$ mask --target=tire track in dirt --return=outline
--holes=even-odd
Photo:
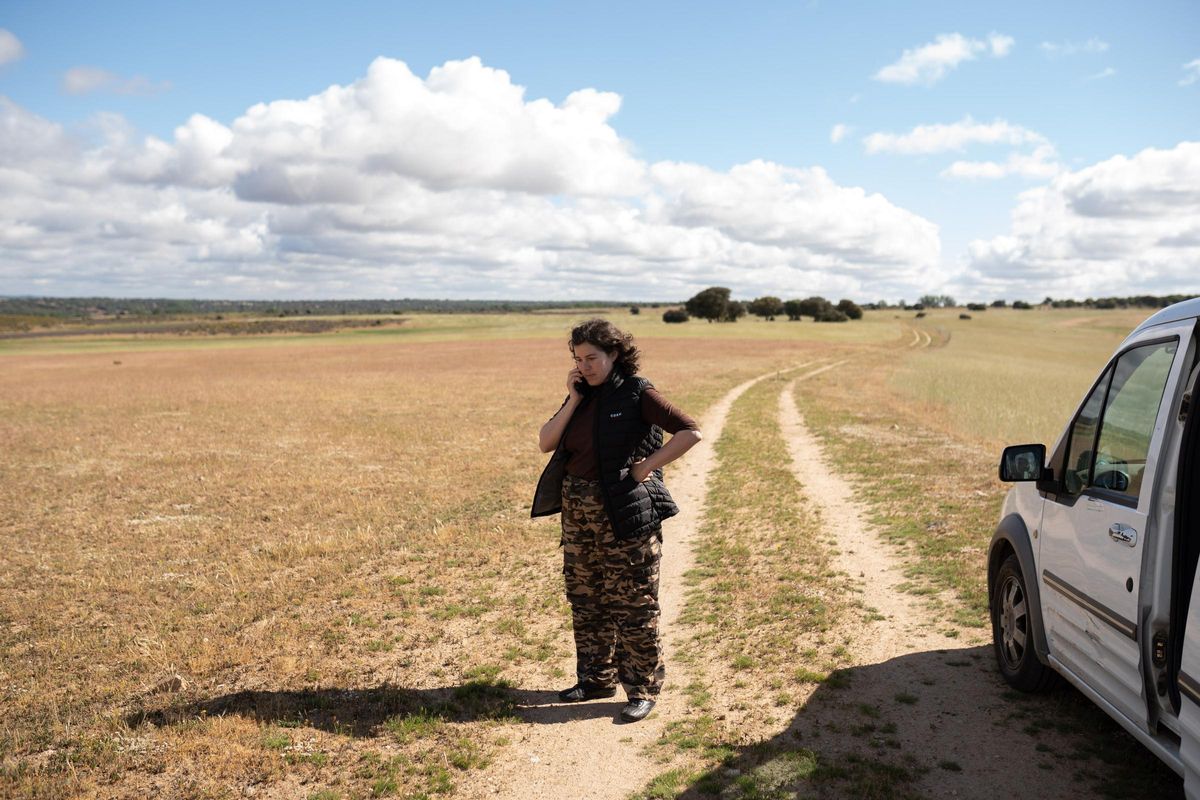
[[[916,348],[921,349],[931,347],[933,343],[933,337],[926,330],[911,326],[906,328],[907,332],[911,333],[913,338],[904,346],[908,348]]]
[[[661,626],[667,674],[665,689],[650,717],[636,724],[622,725],[615,720],[625,701],[619,688],[615,699],[563,705],[556,698],[557,687],[516,687],[525,696],[538,699],[517,709],[521,722],[511,728],[511,743],[497,753],[492,764],[458,795],[465,798],[505,798],[539,800],[619,800],[641,789],[661,771],[663,766],[644,754],[647,746],[660,738],[667,723],[684,717],[686,702],[679,690],[689,682],[686,670],[672,659],[680,635],[677,625],[684,599],[683,575],[693,566],[691,543],[702,521],[709,477],[717,465],[715,449],[732,404],[748,389],[761,381],[813,366],[818,360],[763,374],[733,387],[698,420],[704,438],[671,469],[668,485],[681,510],[678,515],[664,525],[664,544],[660,569]]]
[[[995,672],[988,633],[972,629],[959,638],[947,638],[940,630],[950,626],[934,617],[920,598],[902,591],[904,560],[892,546],[882,541],[867,520],[868,513],[805,424],[795,404],[796,387],[824,369],[793,379],[779,397],[779,421],[791,456],[793,472],[837,543],[836,565],[858,582],[866,615],[840,622],[839,628],[847,637],[854,666],[849,667],[850,691],[817,691],[792,723],[802,741],[816,743],[824,759],[835,762],[848,753],[863,755],[870,738],[852,730],[864,704],[880,710],[879,723],[896,725],[889,737],[900,745],[890,753],[910,756],[931,769],[914,786],[917,791],[928,797],[985,798],[1024,796],[1035,787],[1037,796],[1061,798],[1092,797],[1092,787],[1072,781],[1066,770],[1038,769],[1037,763],[1047,761],[1036,749],[1037,741],[1006,721],[1017,707],[1003,696],[1006,686]]]

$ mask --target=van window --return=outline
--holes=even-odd
[[[1101,413],[1113,371],[1108,370],[1096,385],[1084,404],[1072,426],[1071,435],[1065,462],[1064,479],[1064,488],[1070,495],[1078,494],[1089,482],[1093,458],[1094,446]]]
[[[1116,364],[1102,420],[1090,484],[1136,499],[1139,494],[1152,437],[1163,394],[1178,343],[1173,340],[1135,348],[1121,355]]]

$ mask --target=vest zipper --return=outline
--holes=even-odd
[[[606,484],[601,458],[600,439],[600,423],[602,410],[600,393],[598,392],[594,398],[596,405],[594,412],[593,450],[595,455],[598,475],[600,480],[604,506],[615,538],[619,538],[615,515],[612,511],[610,493]]]

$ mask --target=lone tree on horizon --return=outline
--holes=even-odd
[[[686,301],[685,308],[688,314],[693,317],[703,318],[710,322],[722,320],[727,316],[731,290],[725,287],[714,287],[704,289]]]

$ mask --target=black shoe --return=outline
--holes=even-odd
[[[625,705],[620,713],[621,720],[627,722],[635,722],[644,719],[651,711],[655,705],[655,700],[646,698],[631,700]]]
[[[561,702],[579,702],[588,700],[613,697],[616,692],[616,686],[606,687],[581,682],[570,688],[559,692],[558,696]]]

